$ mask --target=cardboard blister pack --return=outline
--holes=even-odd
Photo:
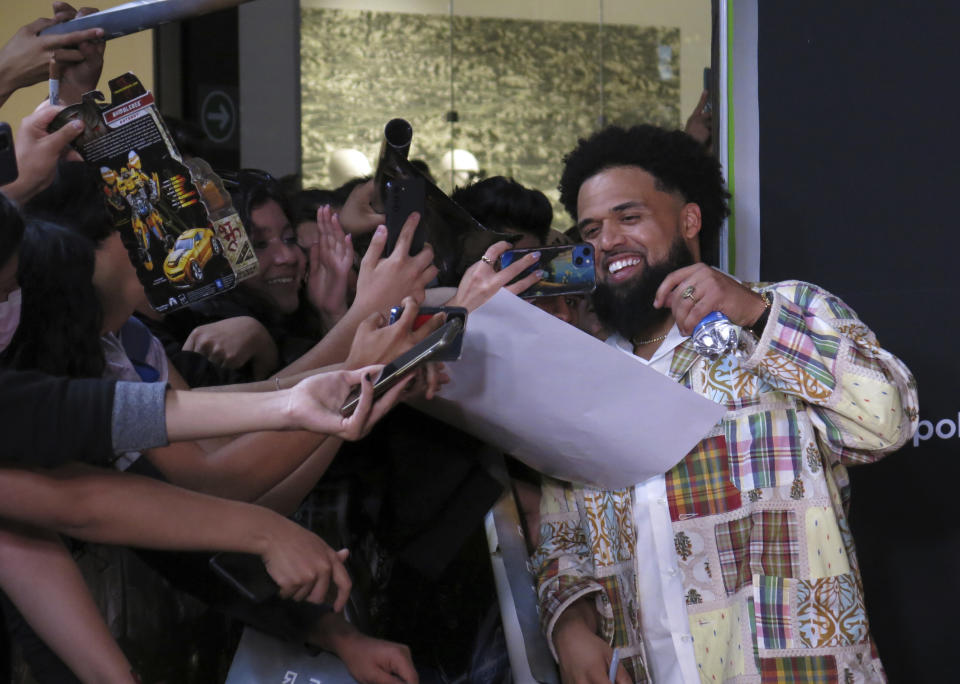
[[[258,263],[238,215],[221,182],[206,162],[198,158],[182,159],[150,93],[134,74],[128,73],[109,81],[111,102],[102,105],[103,96],[100,92],[86,93],[82,102],[63,109],[51,124],[53,130],[78,117],[86,123],[84,131],[74,144],[86,162],[99,171],[104,198],[153,308],[162,314],[234,288],[238,282],[257,273]]]

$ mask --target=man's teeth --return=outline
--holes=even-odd
[[[614,274],[627,267],[639,264],[642,260],[637,257],[629,257],[627,258],[621,259],[611,262],[608,267],[608,271],[610,274]]]
[[[269,285],[279,285],[288,284],[293,282],[293,278],[287,277],[285,278],[276,278],[267,280],[266,283]]]

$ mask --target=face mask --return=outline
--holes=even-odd
[[[0,351],[6,349],[12,339],[20,321],[21,307],[21,290],[18,288],[9,293],[6,302],[0,302]]]

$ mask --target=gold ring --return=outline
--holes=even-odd
[[[492,260],[485,255],[482,255],[480,258],[482,262],[486,263],[492,267],[494,265]]]
[[[694,295],[695,289],[692,285],[685,288],[680,297],[684,299],[689,299],[694,300]]]

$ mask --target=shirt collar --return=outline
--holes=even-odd
[[[660,372],[665,373],[670,369],[670,363],[674,350],[690,337],[681,334],[675,322],[666,337],[649,360],[634,355],[634,344],[618,333],[614,333],[607,338],[606,343],[632,356],[642,363],[653,367]]]

